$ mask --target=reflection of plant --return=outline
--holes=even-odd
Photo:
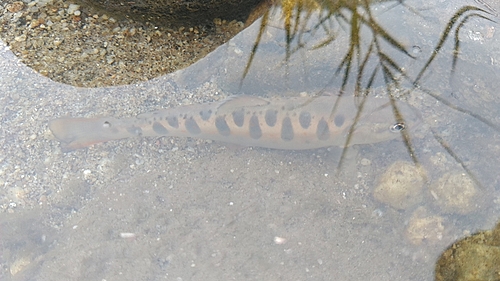
[[[313,49],[325,48],[336,40],[337,34],[333,31],[336,26],[346,26],[350,28],[349,45],[346,53],[337,67],[334,76],[342,75],[342,84],[340,88],[340,94],[344,93],[351,74],[355,73],[355,94],[361,97],[359,104],[358,111],[349,135],[351,136],[356,124],[361,116],[369,89],[373,84],[378,74],[382,73],[387,85],[394,83],[399,83],[395,76],[405,76],[399,65],[382,49],[381,44],[387,44],[408,57],[412,57],[399,42],[390,35],[388,31],[378,24],[371,11],[369,0],[361,1],[337,0],[281,0],[280,4],[286,43],[285,61],[288,61],[293,54],[301,49],[306,48],[309,42],[303,37],[307,34],[322,31],[327,35],[320,42],[308,48]],[[267,10],[263,16],[258,34],[242,78],[241,84],[248,73],[263,34],[267,27],[271,11]],[[361,30],[364,26],[371,30],[373,35],[366,51],[361,46]],[[415,163],[418,163],[407,131],[401,130],[407,148]],[[396,120],[403,122],[405,121],[394,100],[390,94],[391,102]],[[373,54],[377,55],[379,63],[370,73],[369,60]],[[362,85],[363,77],[369,77],[365,85]],[[350,136],[346,139],[345,147],[350,144]],[[341,164],[346,152],[344,149],[339,165]],[[310,22],[314,15],[314,23]],[[334,104],[334,112],[338,105]]]
[[[427,61],[425,65],[419,73],[413,83],[417,85],[421,78],[424,73],[439,53],[447,39],[449,38],[450,32],[454,31],[454,45],[452,66],[451,70],[453,75],[455,70],[459,52],[460,52],[460,42],[459,35],[460,29],[464,26],[466,22],[472,18],[476,17],[484,19],[490,21],[494,22],[494,21],[483,15],[481,13],[492,15],[484,10],[477,7],[471,6],[465,6],[458,10],[449,21],[442,34],[438,43],[429,59]],[[456,28],[452,29],[455,24],[457,24]]]
[[[307,48],[311,50],[328,47],[337,39],[336,29],[341,28],[349,31],[349,44],[346,48],[346,53],[341,59],[330,81],[341,75],[342,81],[339,93],[343,94],[351,78],[355,79],[354,89],[355,95],[361,97],[359,105],[359,111],[363,108],[366,95],[377,79],[382,78],[390,100],[396,120],[403,121],[403,117],[394,100],[394,91],[404,92],[401,83],[407,82],[448,106],[452,109],[467,114],[500,132],[499,126],[473,112],[460,108],[440,96],[422,88],[419,81],[440,52],[448,38],[454,36],[454,43],[451,74],[454,73],[460,49],[460,43],[459,32],[470,19],[477,18],[489,20],[487,11],[473,6],[465,6],[461,8],[453,15],[444,29],[432,53],[414,79],[410,78],[394,58],[398,53],[408,58],[414,58],[405,48],[402,43],[380,24],[372,13],[371,5],[377,2],[392,2],[396,5],[402,5],[413,13],[419,14],[401,0],[361,0],[357,1],[341,0],[281,0],[272,11],[266,11],[262,18],[259,31],[240,83],[242,83],[248,73],[262,37],[269,24],[269,20],[272,13],[277,11],[281,13],[285,38],[285,61],[289,61],[292,55],[299,50]],[[476,177],[472,174],[465,164],[437,133],[433,132],[434,137],[440,144],[464,169],[478,184]],[[409,154],[418,166],[418,161],[407,131],[403,130],[402,135]],[[314,34],[321,32],[325,34],[320,42],[315,42],[313,46],[306,35]],[[361,114],[358,112],[351,130],[352,132]],[[361,42],[368,42],[365,47]],[[347,139],[346,147],[351,140]]]
[[[317,49],[325,47],[334,42],[337,36],[333,30],[334,26],[350,26],[350,43],[348,47],[348,51],[337,68],[336,75],[344,72],[342,89],[343,91],[357,61],[358,71],[357,87],[361,86],[361,79],[366,73],[367,63],[372,54],[377,54],[385,74],[393,71],[401,73],[400,68],[395,61],[391,59],[389,54],[383,51],[380,46],[383,41],[409,57],[412,57],[399,42],[390,35],[382,26],[378,24],[370,9],[370,4],[367,0],[363,1],[336,0],[282,0],[280,4],[286,43],[285,60],[288,61],[293,53],[306,47],[308,43],[303,35],[321,31],[325,32],[326,36],[323,40],[310,48]],[[267,11],[263,16],[258,34],[250,57],[243,75],[243,80],[247,75],[264,32],[266,30],[271,12]],[[360,32],[362,27],[369,27],[373,32],[373,38],[363,59],[362,52],[360,41]],[[315,13],[317,17],[314,20],[313,26],[309,26],[311,18]]]
[[[460,51],[460,40],[459,35],[460,29],[464,26],[466,22],[475,17],[495,22],[483,14],[492,15],[485,10],[472,6],[464,6],[455,13],[449,21],[442,34],[438,43],[434,49],[431,55],[416,77],[413,81],[413,87],[422,89],[427,94],[453,110],[466,114],[485,124],[496,131],[500,132],[500,126],[497,125],[483,117],[469,110],[460,107],[450,102],[446,99],[433,93],[432,91],[421,88],[419,82],[423,75],[428,69],[431,64],[439,53],[447,39],[451,36],[452,31],[454,34],[454,45],[451,71],[451,75],[454,75],[458,58]],[[457,163],[459,163],[464,170],[478,186],[482,186],[474,174],[470,170],[465,163],[452,149],[449,145],[436,131],[431,128],[433,136],[449,155],[453,157]]]

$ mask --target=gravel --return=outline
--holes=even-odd
[[[185,67],[200,59],[243,29],[244,24],[240,22],[215,19],[211,26],[189,26],[174,28],[129,20],[117,20],[112,16],[89,7],[85,7],[61,0],[51,0],[19,1],[7,0],[0,4],[0,37],[23,62],[45,76],[55,81],[82,87],[100,87],[104,86],[130,84],[148,80]]]

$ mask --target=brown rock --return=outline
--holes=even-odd
[[[435,276],[435,281],[460,281],[483,280],[489,280],[496,281],[500,280],[500,247],[499,242],[500,224],[498,224],[494,230],[480,232],[469,237],[467,237],[455,243],[446,250],[441,256],[436,265]]]

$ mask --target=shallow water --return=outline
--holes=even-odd
[[[199,62],[183,70],[140,84],[96,89],[78,88],[50,81],[21,64],[2,42],[0,46],[1,126],[0,184],[3,188],[0,195],[1,279],[24,280],[229,280],[432,280],[435,260],[453,241],[477,230],[491,228],[499,218],[500,180],[496,168],[500,163],[500,99],[496,96],[499,85],[499,36],[495,13],[475,2],[429,4],[405,1],[406,7],[390,2],[370,6],[371,14],[389,35],[365,23],[351,33],[352,10],[343,8],[327,18],[324,10],[303,17],[297,31],[288,35],[279,9],[269,14],[268,22],[259,39],[260,20]],[[408,133],[406,142],[401,139],[372,145],[354,146],[346,150],[331,148],[297,152],[256,148],[237,148],[205,140],[178,138],[149,138],[115,141],[64,154],[46,126],[49,119],[62,116],[131,116],[165,107],[219,100],[233,94],[275,95],[292,96],[304,92],[311,95],[343,89],[346,94],[370,87],[370,94],[387,95],[388,91],[416,108],[422,117],[422,125]],[[359,53],[353,52],[352,69],[338,68],[353,42],[351,34],[359,34]],[[415,189],[410,198],[402,199],[385,190],[405,184]],[[416,161],[426,173],[423,179],[412,167]],[[365,18],[370,14],[359,6],[356,11]],[[457,28],[460,51],[454,52]]]

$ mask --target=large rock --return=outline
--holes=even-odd
[[[465,238],[451,245],[441,256],[436,265],[435,276],[435,281],[472,281],[487,280],[496,281],[500,280],[500,223],[497,223],[495,229],[481,232]]]

